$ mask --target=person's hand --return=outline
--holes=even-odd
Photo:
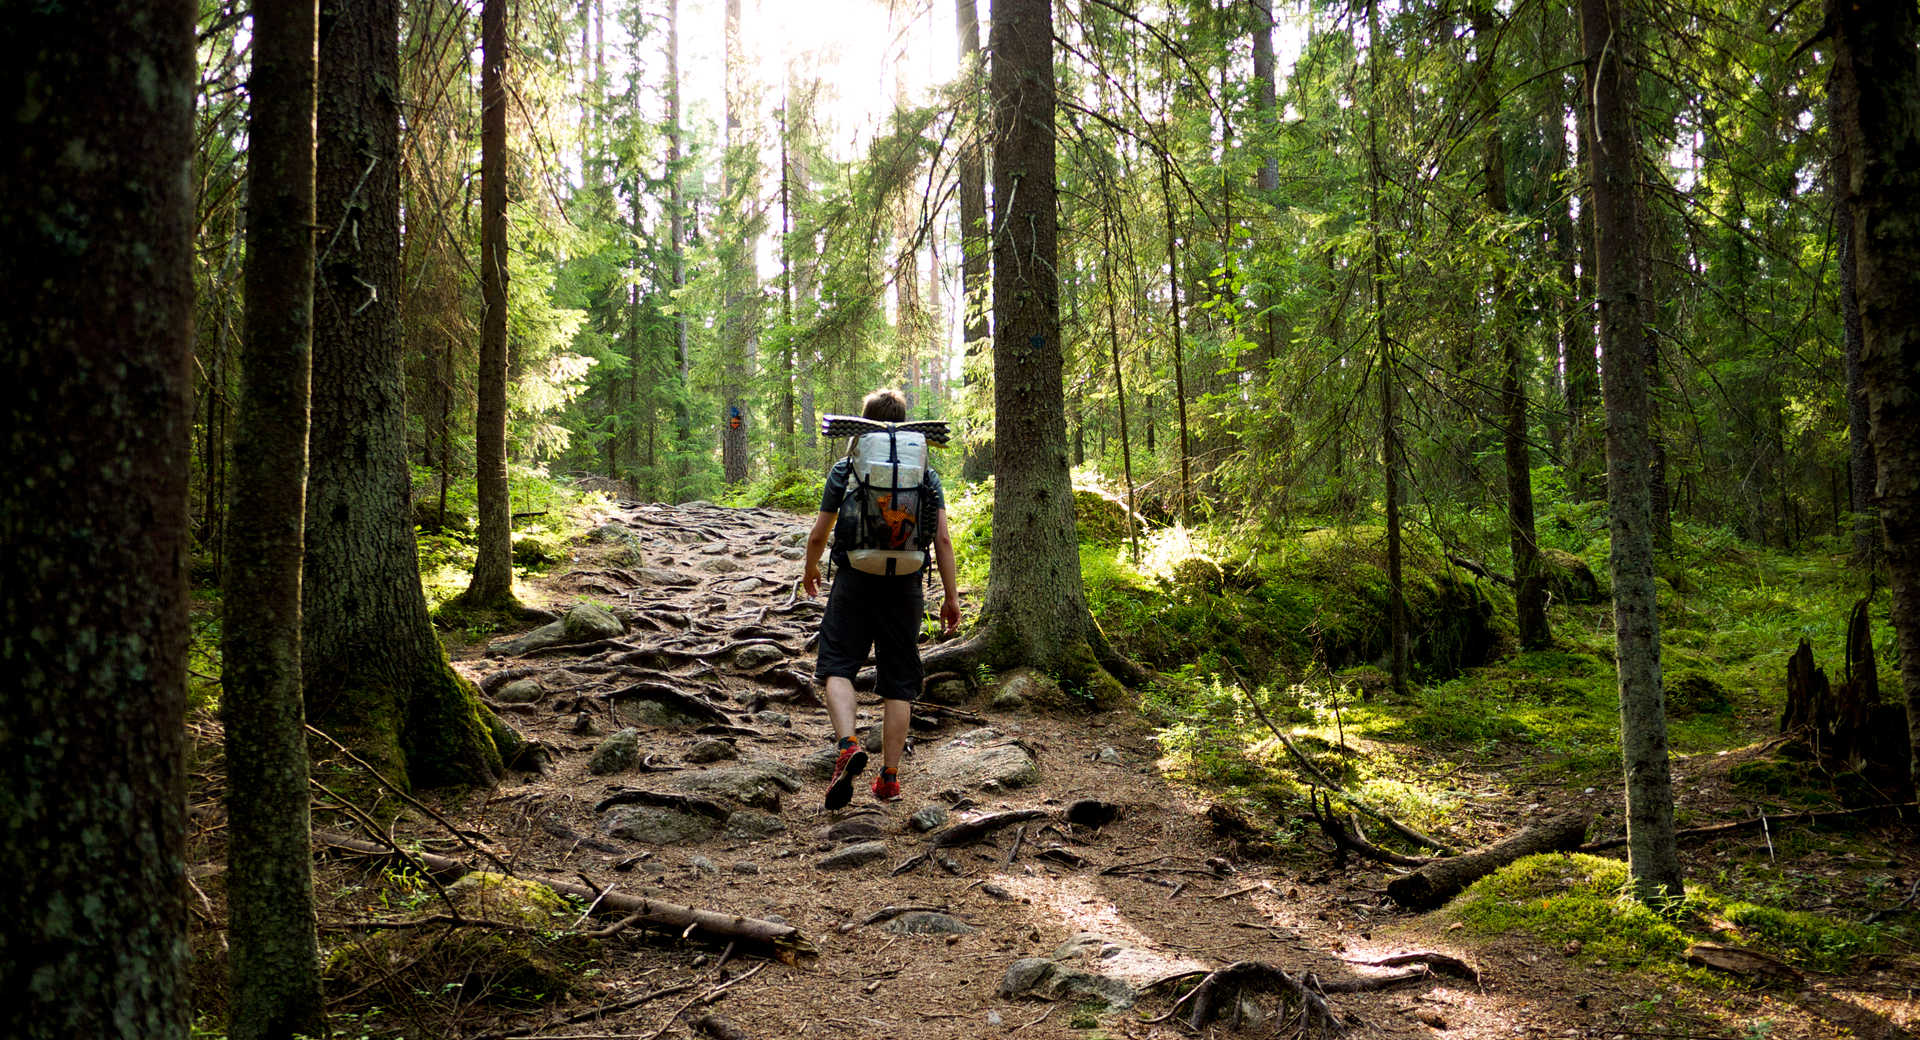
[[[817,564],[810,560],[805,567],[803,578],[803,588],[808,598],[813,598],[818,595],[821,578],[821,573]]]
[[[954,634],[958,631],[961,620],[961,616],[959,600],[957,594],[948,594],[941,605],[940,613],[944,634],[949,636]]]

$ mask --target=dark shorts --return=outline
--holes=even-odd
[[[922,576],[894,577],[870,575],[843,566],[836,569],[821,626],[815,675],[819,681],[836,675],[853,681],[872,650],[877,670],[876,692],[885,700],[915,701],[920,693],[923,673],[917,644],[923,615]]]

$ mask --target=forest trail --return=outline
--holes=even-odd
[[[557,608],[585,599],[609,605],[628,627],[617,639],[533,649],[510,639],[459,663],[509,721],[552,750],[548,775],[498,789],[466,822],[505,845],[519,874],[572,880],[576,875],[686,905],[791,923],[819,949],[817,964],[803,970],[776,963],[733,986],[713,1011],[753,1037],[1086,1037],[1096,1020],[1114,1036],[1181,1036],[1173,1023],[1144,1024],[1140,1011],[1164,1012],[1169,995],[1140,988],[1175,974],[1252,959],[1330,979],[1389,972],[1343,962],[1406,948],[1367,942],[1379,896],[1323,877],[1317,886],[1237,857],[1200,811],[1160,779],[1152,737],[1130,712],[1054,715],[919,704],[899,802],[877,803],[862,776],[852,805],[830,813],[821,804],[833,757],[831,727],[811,688],[813,640],[823,603],[796,595],[809,518],[770,510],[624,504],[539,588]],[[715,949],[663,943],[658,935],[614,953],[600,1004],[709,972]],[[1335,999],[1336,1010],[1366,1021],[1358,1035],[1426,1035],[1414,1015],[1445,991],[1473,1001],[1473,989],[1441,979],[1385,993]],[[923,828],[1028,808],[1047,815],[937,855],[898,877],[891,871],[930,846]],[[999,995],[1010,964],[1065,953],[1052,981],[1060,1000]],[[555,1030],[645,1036],[662,1026],[678,999]],[[629,728],[639,739],[630,766],[596,775],[592,759],[610,734]],[[1066,807],[1085,798],[1119,807],[1118,817],[1101,827],[1067,822]],[[862,692],[862,734],[877,748],[879,703]],[[573,1015],[594,1003],[582,1000],[551,1017]]]
[[[1355,1037],[1611,1036],[1620,1010],[1646,995],[1520,939],[1464,948],[1443,924],[1392,909],[1376,870],[1331,870],[1319,855],[1292,856],[1292,865],[1251,855],[1159,771],[1155,741],[1136,714],[984,709],[988,694],[918,706],[901,801],[876,803],[862,777],[852,806],[828,813],[821,802],[832,759],[830,726],[811,689],[812,643],[822,604],[796,595],[808,517],[701,505],[620,505],[536,591],[560,609],[588,599],[609,606],[627,627],[619,637],[548,647],[524,636],[457,654],[496,709],[552,754],[545,775],[524,774],[455,814],[523,876],[567,880],[795,926],[819,951],[811,967],[718,957],[720,948],[634,932],[608,940],[607,966],[583,997],[505,1023],[513,1035],[690,1036],[700,1015],[724,1019],[706,1032],[758,1038],[1192,1037],[1165,1015],[1174,998],[1157,980],[1249,960],[1316,977],[1330,990],[1400,972],[1358,963],[1408,951],[1438,949],[1481,967],[1479,984],[1432,974],[1379,991],[1328,997]],[[1270,994],[1245,1004],[1238,1028],[1217,1022],[1214,1035],[1290,1035],[1289,1012]],[[999,812],[1039,811],[976,842],[935,850],[926,832]],[[580,1014],[686,981],[694,995],[725,984],[724,999],[668,1022],[686,999],[675,995],[585,1020]],[[1011,965],[1035,957],[1056,962],[1038,995],[1003,994]],[[859,724],[875,747],[879,705],[863,692]],[[1082,805],[1084,799],[1118,808],[1111,822]],[[608,750],[609,736],[625,731],[632,745]],[[925,851],[934,855],[895,877],[894,870]]]

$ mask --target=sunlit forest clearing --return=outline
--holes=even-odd
[[[1,703],[0,986],[20,1037],[828,1038],[1908,1037],[1920,1017],[1915,772],[1920,766],[1920,6],[1909,0],[1719,6],[1691,0],[1360,0],[1330,5],[1241,0],[580,0],[216,0],[60,5],[0,0],[13,48],[0,257],[9,464],[0,480]],[[899,756],[888,670],[827,671],[817,573],[853,424],[881,387],[900,391],[908,422],[877,435],[933,454],[918,542],[925,606],[905,759],[845,802],[847,756]],[[834,675],[858,688],[854,736],[832,702]]]

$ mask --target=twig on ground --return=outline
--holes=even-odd
[[[514,870],[496,855],[477,844],[460,829],[438,812],[418,800],[383,775],[376,769],[334,738],[310,724],[306,724],[306,730],[324,740],[350,760],[364,769],[380,784],[409,805],[417,809],[439,824],[470,850],[493,864],[508,876],[517,876]]]

